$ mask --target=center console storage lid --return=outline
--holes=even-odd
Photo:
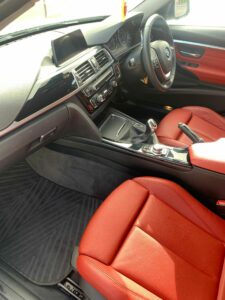
[[[192,165],[209,170],[220,173],[225,174],[225,138],[222,138],[214,142],[193,144],[189,147],[189,151],[190,159]]]

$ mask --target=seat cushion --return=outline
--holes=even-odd
[[[225,299],[224,286],[224,272],[223,268],[225,251],[224,247],[225,235],[225,221],[215,215],[201,204],[182,188],[176,184],[166,180],[152,177],[143,177],[127,181],[119,187],[104,201],[91,220],[85,232],[80,244],[77,264],[78,270],[83,278],[108,299],[189,299]]]
[[[178,127],[178,123],[181,122],[186,124],[207,142],[218,140],[220,138],[225,137],[225,118],[221,116],[215,112],[207,108],[195,106],[191,106],[178,109],[172,111],[161,121],[157,130],[157,135],[161,143],[172,146],[184,147],[192,144],[192,142]]]

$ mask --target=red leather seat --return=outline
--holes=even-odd
[[[150,177],[144,177],[126,181],[120,186],[104,201],[91,220],[85,232],[79,247],[79,254],[77,262],[78,270],[82,277],[104,296],[108,299],[122,300],[135,299],[161,299],[198,300],[225,299],[225,268],[224,264],[225,250],[224,244],[225,238],[225,222],[202,205],[187,192],[176,184],[166,180]]]
[[[225,137],[225,118],[213,111],[207,108],[195,106],[186,107],[177,109],[170,112],[160,123],[157,130],[157,135],[161,143],[166,145],[182,147],[191,145],[192,141],[184,134],[181,131],[178,127],[178,123],[181,122],[187,124],[192,129],[201,137],[207,142],[218,140],[220,138]]]

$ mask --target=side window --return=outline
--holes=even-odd
[[[225,27],[225,19],[224,15],[225,9],[225,1],[223,0],[190,0],[190,9],[188,15],[179,19],[169,21],[170,24],[189,25],[197,26],[212,27]]]

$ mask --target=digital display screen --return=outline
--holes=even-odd
[[[82,30],[77,30],[73,32],[72,32],[52,41],[52,45],[53,57],[54,63],[58,66],[62,64],[80,52],[86,49],[87,49],[87,44],[85,39],[81,31]]]

